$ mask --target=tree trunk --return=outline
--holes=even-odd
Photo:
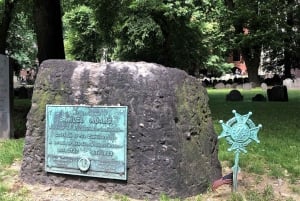
[[[290,52],[290,51],[285,49],[284,54],[284,77],[287,78],[291,78],[292,76],[291,71],[292,63],[291,59],[292,61],[292,56]],[[287,47],[286,45],[285,47]]]
[[[290,36],[284,40],[284,49],[285,47],[284,54],[284,74],[285,78],[290,78],[292,77],[291,72],[293,56],[292,51],[293,48],[291,44],[293,44],[293,38],[292,40],[293,35],[293,31],[292,29],[294,26],[294,15],[292,11],[291,9],[287,14],[286,19],[287,29],[286,27],[287,36]],[[288,6],[289,6],[293,5],[294,1],[295,0],[288,0]]]
[[[243,48],[241,49],[243,58],[244,58],[245,62],[247,67],[248,75],[249,82],[253,82],[256,86],[259,86],[260,82],[258,74],[258,69],[260,64],[260,60],[261,48],[259,47],[254,47],[252,48]]]
[[[38,57],[39,63],[47,59],[65,59],[65,56],[63,40],[62,26],[61,11],[60,0],[34,0],[34,14],[35,26],[37,37],[38,53]]]
[[[7,45],[6,41],[8,36],[8,31],[9,27],[12,17],[12,15],[15,3],[17,2],[15,1],[5,0],[4,7],[5,5],[3,16],[1,20],[0,29],[0,54],[5,54],[5,52]]]

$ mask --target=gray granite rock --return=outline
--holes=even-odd
[[[130,62],[95,63],[83,62],[74,62],[62,60],[47,60],[40,66],[34,88],[31,110],[28,115],[27,128],[21,172],[21,178],[27,183],[40,183],[51,185],[64,186],[89,190],[103,190],[107,192],[124,194],[130,197],[156,200],[162,192],[172,197],[186,197],[195,195],[206,191],[211,181],[221,176],[221,167],[217,157],[217,137],[213,128],[210,110],[208,106],[208,96],[206,90],[201,86],[201,82],[178,69],[165,67],[156,64],[141,62],[136,63]],[[117,105],[128,106],[127,167],[128,181],[104,179],[49,173],[45,173],[45,104],[72,105]]]

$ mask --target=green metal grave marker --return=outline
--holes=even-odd
[[[46,105],[46,133],[45,156],[45,168],[47,172],[84,176],[106,178],[123,180],[127,180],[127,106],[102,106]]]
[[[249,112],[249,113],[245,115],[241,115],[234,110],[232,111],[235,116],[229,120],[225,123],[221,120],[219,121],[222,125],[223,130],[218,139],[225,137],[226,141],[232,146],[227,150],[230,151],[234,151],[235,153],[235,162],[233,168],[232,166],[233,174],[233,191],[236,192],[237,188],[237,176],[240,169],[238,164],[239,160],[239,153],[242,152],[247,153],[246,149],[245,148],[247,145],[253,141],[260,142],[258,139],[257,134],[262,125],[260,123],[257,127],[250,118],[249,120],[249,118],[252,114],[252,112]]]

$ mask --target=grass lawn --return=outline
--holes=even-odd
[[[239,163],[242,169],[259,174],[268,174],[271,176],[279,178],[282,177],[289,177],[293,181],[299,179],[300,175],[300,90],[288,90],[289,102],[251,102],[252,98],[258,93],[266,94],[261,89],[243,90],[240,91],[244,97],[244,101],[240,102],[229,102],[225,101],[225,96],[229,93],[230,89],[219,90],[215,89],[208,89],[209,98],[210,98],[209,102],[215,129],[218,135],[221,133],[222,129],[219,120],[223,120],[225,122],[234,116],[232,112],[233,109],[242,114],[246,114],[250,111],[254,114],[250,117],[256,125],[262,124],[263,128],[259,131],[258,136],[260,143],[252,142],[247,148],[248,154],[241,154],[240,161]],[[221,138],[219,141],[219,159],[222,161],[229,161],[233,166],[234,152],[227,152],[228,145],[225,139]]]

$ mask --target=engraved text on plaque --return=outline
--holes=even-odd
[[[90,106],[46,105],[46,125],[45,168],[47,172],[59,173],[93,177],[97,177],[124,180],[127,179],[127,160],[126,156],[127,152],[127,106]]]

